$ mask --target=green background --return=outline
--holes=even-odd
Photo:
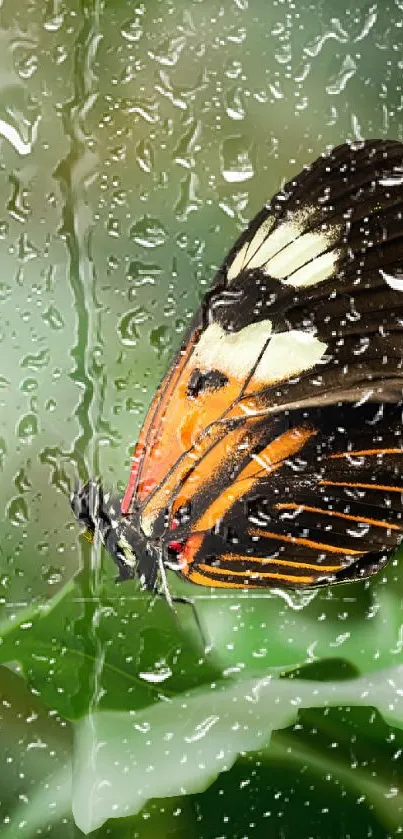
[[[290,2],[183,0],[80,0],[4,0],[0,5],[0,424],[2,524],[0,584],[1,628],[0,836],[96,837],[162,839],[385,837],[399,835],[403,829],[403,665],[402,570],[397,557],[376,580],[300,596],[281,592],[228,596],[171,582],[174,589],[192,595],[210,648],[205,652],[190,609],[180,606],[176,621],[165,604],[139,592],[134,582],[116,587],[112,562],[81,539],[69,511],[68,493],[75,476],[102,475],[105,486],[123,491],[134,444],[151,397],[214,272],[241,229],[279,187],[326,148],[348,140],[381,137],[402,139],[403,3]]]

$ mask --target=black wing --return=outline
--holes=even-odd
[[[185,375],[221,376],[220,389],[231,394],[225,409],[195,438],[142,508],[140,520],[150,538],[161,538],[182,565],[180,573],[197,583],[224,586],[315,585],[366,576],[378,569],[401,539],[402,459],[403,331],[403,147],[399,142],[375,141],[339,147],[317,161],[283,189],[253,221],[227,257],[203,306],[204,326]]]

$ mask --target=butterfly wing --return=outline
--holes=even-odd
[[[183,574],[194,581],[225,585],[224,557],[231,555],[232,571],[226,582],[233,585],[313,584],[342,575],[371,553],[367,544],[376,545],[382,556],[400,540],[399,510],[401,502],[399,472],[401,441],[403,282],[403,146],[398,142],[375,141],[340,147],[318,160],[285,187],[255,218],[224,261],[193,325],[189,338],[162,385],[146,422],[121,512],[138,516],[141,528],[148,539],[164,539],[181,561]],[[256,499],[270,511],[265,525],[257,507],[257,525],[250,525],[250,505]],[[237,523],[235,538],[241,546],[244,566],[229,547],[234,517]],[[351,506],[345,493],[365,493]],[[336,496],[340,501],[332,519],[329,512]],[[256,566],[272,565],[256,579]],[[366,542],[361,532],[366,526],[371,535]],[[352,537],[354,520],[361,536]],[[374,420],[378,408],[386,419]],[[338,427],[347,429],[344,437],[336,434]],[[365,427],[365,447],[359,440]],[[357,456],[363,450],[377,453]],[[385,516],[376,514],[385,505]]]
[[[402,508],[402,460],[401,407],[388,404],[382,407],[368,403],[360,406],[339,405],[336,416],[333,407],[290,412],[287,417],[291,427],[273,439],[254,459],[255,469],[249,468],[249,480],[245,479],[245,469],[229,487],[211,500],[212,494],[207,491],[198,500],[198,519],[192,523],[190,537],[184,526],[177,528],[174,545],[183,575],[195,583],[228,587],[250,586],[259,587],[278,585],[295,587],[320,585],[368,576],[383,565],[403,535]],[[295,450],[275,463],[274,450],[282,436],[284,442],[294,440]]]

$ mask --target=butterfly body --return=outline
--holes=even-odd
[[[134,455],[128,487],[120,505],[106,503],[94,483],[75,493],[72,503],[77,517],[98,532],[125,576],[138,575],[146,588],[154,589],[167,566],[195,584],[229,588],[312,587],[370,576],[383,566],[403,535],[402,508],[403,286],[403,145],[389,141],[372,141],[339,148],[319,159],[288,185],[255,218],[227,256],[151,406]]]

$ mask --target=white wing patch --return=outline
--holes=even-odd
[[[239,250],[227,272],[227,278],[229,282],[236,278],[243,269],[246,253],[250,244],[246,241],[240,250]]]
[[[261,359],[258,364],[251,383],[272,384],[279,381],[296,376],[302,372],[310,369],[321,360],[327,348],[327,344],[319,340],[311,333],[298,330],[290,330],[290,331],[273,335]]]
[[[341,249],[334,249],[323,254],[305,265],[295,272],[284,281],[284,285],[290,285],[296,288],[300,288],[312,286],[324,281],[330,277],[334,272],[335,265],[341,253]]]
[[[209,325],[202,335],[192,356],[192,366],[206,371],[216,369],[228,376],[240,380],[244,380],[256,364],[260,354],[268,341],[272,332],[272,323],[269,319],[256,323],[251,324],[235,333],[226,333],[222,327],[216,323]]]
[[[401,292],[403,291],[403,276],[396,276],[389,274],[380,268],[380,274],[390,288],[393,290]]]
[[[272,335],[272,321],[266,320],[248,326],[236,333],[226,333],[218,323],[211,324],[202,335],[192,357],[192,366],[205,370],[218,370],[230,378],[243,382],[256,366],[250,386],[270,384],[295,376],[309,369],[319,362],[328,346],[316,338],[312,333],[296,330]]]
[[[324,281],[332,275],[336,263],[342,252],[340,247],[332,249],[340,240],[343,225],[337,224],[304,233],[316,209],[312,207],[296,212],[291,220],[279,224],[271,234],[274,223],[273,217],[269,216],[255,233],[250,242],[245,242],[234,258],[228,270],[227,277],[229,282],[233,281],[243,270],[261,269],[267,275],[296,288],[307,287]]]
[[[247,261],[251,260],[252,258],[261,246],[264,240],[271,230],[274,224],[275,220],[273,216],[268,216],[258,229],[250,243],[248,248],[246,257]]]

